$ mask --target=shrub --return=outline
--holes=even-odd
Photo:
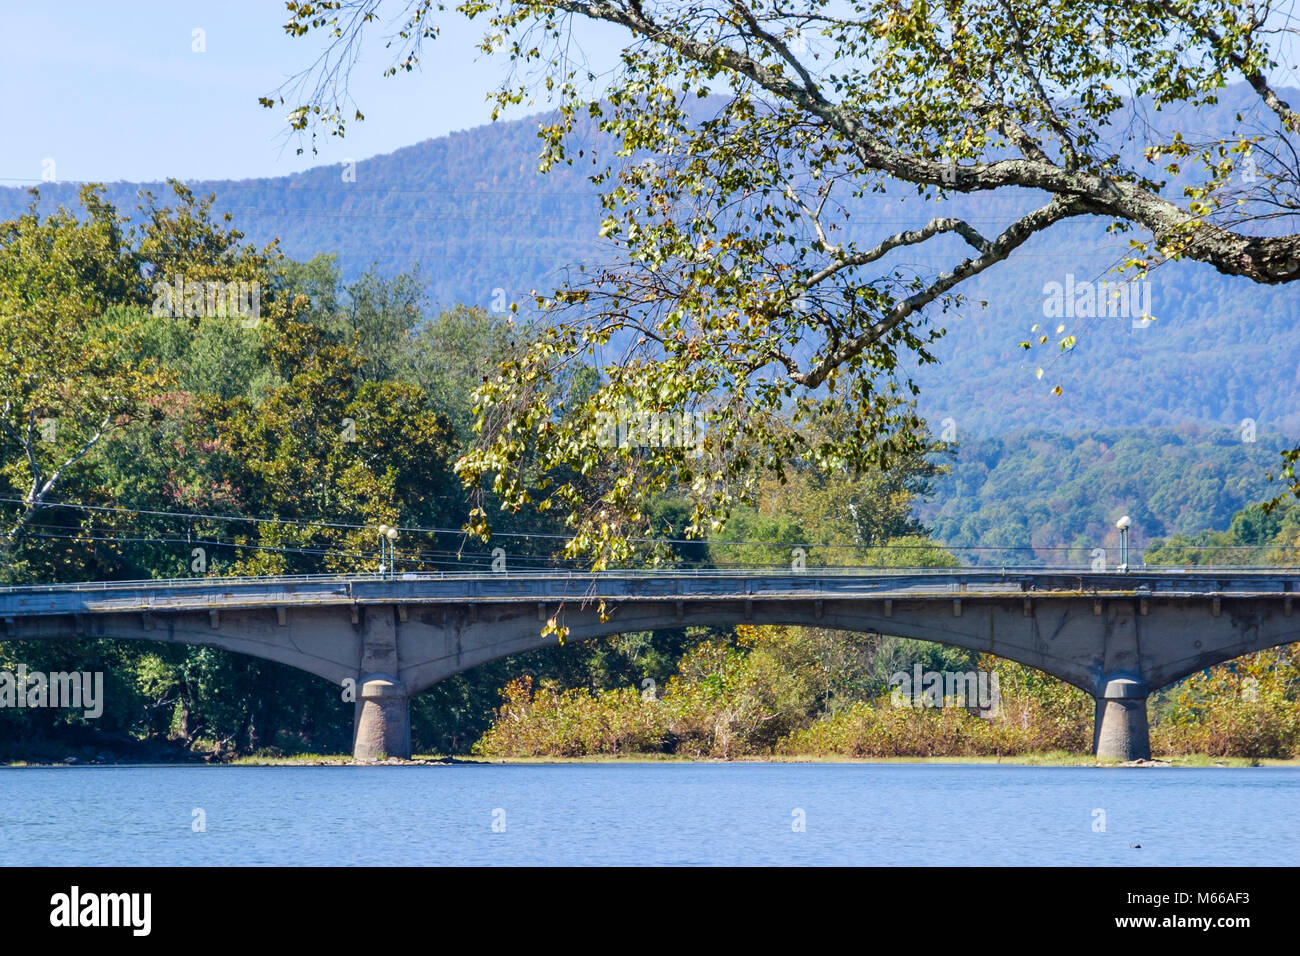
[[[533,693],[531,678],[525,677],[510,682],[502,691],[504,701],[491,728],[474,746],[474,753],[485,756],[558,756],[569,757],[663,751],[667,732],[667,712],[660,701],[644,699],[634,688],[617,689],[594,695],[584,688],[561,690],[553,683],[545,682]]]
[[[1186,679],[1175,698],[1174,703],[1152,730],[1152,752],[1171,754],[1199,753],[1214,756],[1239,756],[1255,758],[1287,758],[1300,755],[1300,702],[1295,698],[1300,684],[1300,668],[1287,650],[1275,649],[1252,654],[1212,668]]]

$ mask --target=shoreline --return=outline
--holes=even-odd
[[[494,757],[418,754],[408,761],[392,758],[380,761],[358,762],[346,755],[309,754],[278,757],[242,757],[227,761],[184,760],[180,761],[121,760],[72,761],[0,761],[0,769],[214,767],[308,767],[510,765],[631,764],[742,764],[747,763],[814,764],[903,764],[1105,768],[1145,767],[1194,768],[1300,767],[1300,758],[1211,757],[1204,755],[1158,756],[1146,761],[1100,761],[1090,754],[1039,753],[1010,756],[919,756],[853,757],[841,755],[749,755],[733,758],[697,758],[653,754],[512,757]]]

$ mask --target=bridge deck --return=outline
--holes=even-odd
[[[171,611],[350,604],[420,604],[599,600],[678,601],[686,600],[899,599],[1005,598],[1009,596],[1126,598],[1288,597],[1300,590],[1300,573],[1266,569],[1142,569],[1128,573],[1057,569],[893,569],[812,568],[800,573],[762,569],[690,571],[536,571],[507,573],[363,575],[317,575],[85,582],[0,589],[0,618],[78,613],[120,613],[141,610]]]

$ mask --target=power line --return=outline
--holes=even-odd
[[[337,556],[369,561],[375,557],[375,552],[348,550],[337,548],[312,548],[280,546],[199,538],[192,539],[145,537],[121,535],[83,535],[55,534],[35,531],[28,534],[27,538],[105,543],[177,544],[187,546],[240,549],[276,553],[315,556]],[[474,560],[466,561],[461,559],[457,552],[443,551],[408,551],[399,549],[399,560],[423,560],[429,563],[456,564],[491,564],[492,555],[484,552],[468,552],[465,556]],[[521,555],[512,558],[512,563],[556,563],[542,556]],[[437,561],[441,558],[457,558],[452,560]]]
[[[811,549],[865,551],[919,551],[944,550],[955,553],[996,553],[1003,552],[1068,553],[1088,550],[1088,545],[1035,546],[1029,545],[947,545],[941,542],[914,544],[893,544],[781,542],[700,538],[663,538],[633,537],[628,540],[638,543],[718,547],[755,547],[777,549],[800,547]],[[298,527],[309,529],[335,529],[353,531],[375,531],[378,526],[369,524],[248,516],[213,515],[195,512],[177,512],[64,502],[47,502],[43,507],[198,521],[237,522]],[[132,543],[210,544],[214,546],[244,547],[305,553],[325,553],[318,551],[255,545],[218,539],[147,537],[130,538],[81,535],[33,535],[83,540],[121,541]],[[1174,542],[1174,546],[1201,551],[1298,550],[1300,545],[1272,544],[1204,545]],[[399,532],[410,534],[450,534],[468,538],[473,535],[463,529],[411,526],[396,526]],[[491,537],[552,540],[568,540],[568,535],[545,532],[494,532]],[[436,550],[402,552],[431,557],[465,553]],[[546,560],[542,555],[515,555],[512,560]],[[23,499],[0,496],[0,502],[24,505]],[[36,527],[74,530],[70,525],[40,525]],[[370,553],[333,550],[339,553],[362,556]]]

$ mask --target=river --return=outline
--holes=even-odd
[[[92,767],[0,769],[0,863],[7,865],[264,865],[883,864],[966,866],[1013,865],[1293,865],[1300,853],[1300,768],[1100,768],[906,764],[623,763],[376,767]]]

